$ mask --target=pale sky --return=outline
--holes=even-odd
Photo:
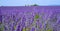
[[[36,4],[41,6],[45,6],[56,5],[60,5],[60,0],[0,0],[0,6],[20,6],[31,5]]]

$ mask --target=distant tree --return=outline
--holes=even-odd
[[[24,5],[27,6],[39,6],[36,4],[32,4],[34,5]]]
[[[32,5],[35,6],[39,6],[36,4]]]

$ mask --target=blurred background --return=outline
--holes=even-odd
[[[60,4],[60,0],[0,0],[0,6],[25,6],[32,5],[36,4],[40,6],[59,6]]]

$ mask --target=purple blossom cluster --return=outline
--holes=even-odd
[[[15,7],[16,6],[13,7],[9,6],[11,7],[6,6],[8,7],[0,7],[0,31],[60,31],[60,6],[21,6],[17,7],[19,6]]]

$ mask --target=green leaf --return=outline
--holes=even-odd
[[[35,15],[35,19],[38,19],[39,17],[39,15]]]
[[[3,31],[4,28],[2,27],[1,29],[0,27],[0,31]]]
[[[52,31],[52,29],[48,29],[47,31]]]
[[[4,27],[1,23],[0,27],[0,31],[3,31],[4,29]]]

